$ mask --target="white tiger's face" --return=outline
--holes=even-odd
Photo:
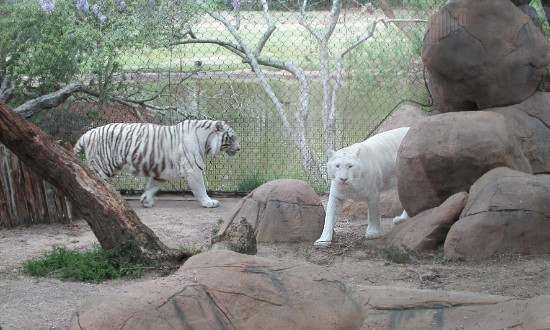
[[[227,125],[224,132],[223,131],[222,140],[221,151],[225,152],[228,156],[233,157],[241,150],[240,146],[238,142],[238,137],[234,130],[230,127]]]
[[[360,177],[361,169],[361,164],[358,157],[358,153],[352,153],[342,150],[338,152],[329,151],[328,155],[330,158],[327,163],[327,171],[332,183],[343,186],[353,184],[354,181]]]

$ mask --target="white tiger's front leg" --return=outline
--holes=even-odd
[[[203,178],[202,171],[199,170],[187,171],[187,180],[188,184],[191,189],[194,196],[198,200],[202,207],[208,208],[219,207],[219,201],[212,199],[207,195],[205,187]]]
[[[160,189],[164,183],[166,181],[160,180],[158,180],[151,177],[148,182],[145,188],[144,192],[141,197],[140,200],[143,206],[144,207],[148,208],[149,207],[153,207],[154,205],[154,201],[153,197]]]
[[[368,210],[368,225],[365,236],[368,239],[375,239],[381,237],[380,228],[380,195],[378,189],[377,189],[372,192],[367,200]]]
[[[331,243],[335,224],[339,217],[343,208],[344,200],[337,198],[333,192],[332,186],[330,191],[325,220],[323,231],[320,238],[314,242],[314,246],[329,246]]]

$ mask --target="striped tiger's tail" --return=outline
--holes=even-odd
[[[81,136],[75,145],[73,149],[74,153],[78,155],[79,154],[80,154],[84,151],[86,142],[84,141],[87,140],[88,134],[85,134]]]

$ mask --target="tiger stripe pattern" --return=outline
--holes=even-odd
[[[74,152],[78,154],[84,152],[87,165],[101,177],[107,179],[123,170],[127,171],[136,176],[150,177],[141,197],[141,202],[144,207],[154,207],[153,197],[165,182],[182,178],[186,180],[195,197],[203,207],[219,207],[219,202],[210,198],[207,194],[204,183],[203,172],[205,168],[205,158],[207,154],[216,155],[223,151],[230,156],[235,156],[240,150],[237,133],[224,121],[204,120],[186,120],[174,125],[160,125],[144,123],[112,123],[89,130],[81,136],[75,145]]]

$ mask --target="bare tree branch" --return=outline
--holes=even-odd
[[[304,0],[302,8],[299,23],[303,26],[317,39],[319,44],[320,72],[321,82],[323,93],[322,112],[322,116],[325,135],[325,152],[331,149],[331,150],[335,149],[335,118],[330,116],[330,106],[334,101],[331,93],[330,74],[330,57],[328,43],[333,33],[339,18],[342,7],[342,0],[334,0],[331,10],[329,18],[322,33],[318,32],[310,25],[306,22],[305,15],[305,9],[307,4],[307,0]]]
[[[189,35],[192,39],[196,39],[196,37],[192,29],[187,29],[182,32],[183,33],[175,34],[174,37],[179,38],[183,38],[187,35]]]
[[[15,95],[15,89],[11,87],[11,82],[12,76],[10,75],[6,75],[2,80],[2,76],[0,75],[1,84],[0,89],[0,100],[4,101],[5,102],[9,102]]]
[[[53,93],[47,94],[26,102],[14,109],[17,112],[25,118],[29,118],[40,111],[53,108],[62,104],[72,95],[79,92],[89,95],[95,98],[99,98],[100,94],[92,90],[86,88],[80,84],[70,84]],[[143,122],[146,122],[140,111],[139,107],[150,110],[155,111],[177,110],[175,106],[157,106],[149,102],[159,98],[161,94],[157,93],[156,95],[143,99],[138,99],[126,96],[111,96],[109,99],[114,102],[127,106],[133,109],[137,117]]]
[[[160,97],[161,93],[157,93],[157,94],[153,96],[146,99],[137,99],[130,97],[125,97],[111,96],[109,99],[114,102],[127,106],[133,109],[136,115],[142,122],[146,121],[141,114],[139,107],[141,107],[150,110],[156,111],[177,110],[177,107],[173,106],[157,106],[148,102]],[[79,91],[95,97],[99,99],[100,93],[84,88]]]
[[[261,52],[267,41],[275,29],[274,25],[269,14],[269,8],[266,0],[261,0],[263,7],[264,17],[268,25],[267,29],[256,45],[254,53],[244,39],[238,32],[238,26],[233,25],[222,16],[210,10],[205,4],[201,3],[206,12],[217,21],[222,23],[235,39],[238,44],[234,44],[227,41],[215,39],[189,39],[177,41],[173,44],[200,43],[213,43],[225,48],[242,58],[244,62],[250,65],[259,81],[274,105],[285,128],[294,144],[300,151],[303,157],[303,170],[309,175],[321,180],[322,177],[314,155],[310,147],[306,136],[305,121],[309,107],[309,86],[303,70],[290,62],[284,62],[276,59],[261,57]],[[290,72],[298,78],[300,82],[301,95],[300,106],[295,115],[294,127],[288,119],[283,105],[278,98],[268,82],[264,73],[261,69],[260,65],[264,65],[278,68]]]
[[[307,29],[317,40],[321,40],[322,38],[321,34],[317,31],[310,25],[306,22],[305,14],[308,2],[307,0],[304,0],[302,4],[301,10],[300,13],[299,23]]]
[[[341,0],[334,0],[333,3],[330,14],[328,22],[325,27],[323,35],[323,38],[327,43],[333,33],[337,23],[338,23],[338,19],[342,8],[342,4]]]
[[[257,45],[256,49],[254,53],[257,57],[258,56],[260,55],[262,50],[266,43],[269,39],[276,28],[272,21],[271,17],[269,13],[269,9],[266,2],[266,5],[263,5],[263,10],[264,16],[268,25],[268,27],[259,41]]]
[[[37,113],[45,109],[49,109],[57,106],[63,103],[72,95],[76,92],[81,91],[83,87],[81,84],[71,84],[66,86],[55,92],[41,96],[32,100],[28,101],[14,109],[18,113],[24,117],[28,118]]]
[[[428,21],[424,19],[376,19],[371,25],[367,33],[351,45],[345,49],[340,52],[337,58],[336,67],[336,78],[334,86],[333,85],[332,96],[331,109],[329,115],[329,120],[334,120],[335,118],[337,109],[336,104],[336,95],[341,85],[342,67],[342,63],[344,56],[348,54],[352,50],[370,38],[371,38],[374,33],[377,24],[381,22],[387,25],[391,23],[410,22],[426,23]]]
[[[180,40],[170,43],[171,46],[177,45],[205,43],[218,45],[225,48],[234,53],[238,55],[245,60],[246,54],[239,45],[234,44],[227,41],[217,39],[201,38],[194,38],[192,39],[188,39]]]
[[[316,157],[313,153],[307,139],[306,122],[310,108],[310,91],[309,80],[303,69],[292,62],[266,56],[262,56],[262,50],[276,28],[270,16],[267,0],[260,0],[263,7],[264,19],[267,24],[267,28],[256,45],[253,53],[246,40],[229,21],[203,4],[203,7],[210,16],[224,25],[236,41],[236,43],[225,40],[206,38],[199,38],[195,35],[191,38],[174,42],[171,44],[182,44],[205,43],[215,44],[228,50],[239,57],[251,67],[260,83],[273,103],[284,127],[290,136],[291,140],[301,153],[303,158],[303,166],[305,173],[316,178],[322,178]],[[317,29],[306,21],[306,10],[308,6],[308,0],[303,0],[299,22],[318,42],[320,65],[320,70],[319,74],[323,91],[322,116],[325,140],[325,150],[335,149],[336,123],[336,95],[340,87],[342,76],[342,60],[352,50],[372,36],[378,23],[382,22],[385,24],[403,22],[425,22],[425,20],[409,19],[405,20],[393,19],[379,19],[374,22],[366,35],[360,38],[340,52],[336,60],[336,77],[334,82],[330,69],[331,56],[330,55],[329,42],[336,28],[342,9],[342,0],[334,0],[328,19],[322,29]],[[292,122],[287,117],[287,111],[271,87],[261,66],[279,69],[290,73],[299,83],[299,103]]]

